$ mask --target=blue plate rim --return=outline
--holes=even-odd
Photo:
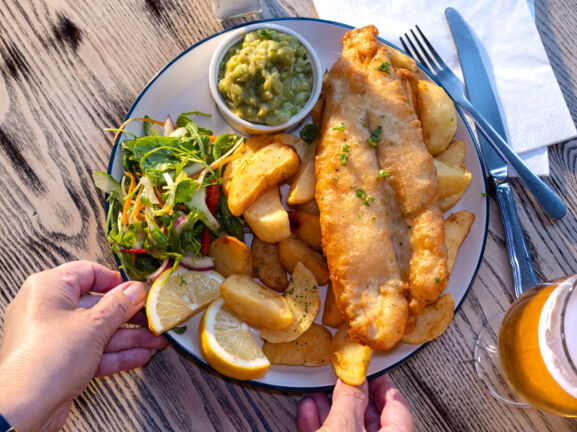
[[[307,17],[284,17],[280,18],[271,18],[244,23],[213,34],[197,42],[184,50],[157,72],[141,91],[129,109],[123,121],[128,120],[141,99],[150,87],[173,63],[193,49],[215,37],[251,24],[277,21],[310,21],[333,25],[351,30],[354,26],[334,21]],[[163,334],[178,351],[184,352],[188,357],[194,359],[199,365],[217,373],[225,379],[265,389],[286,392],[297,392],[330,391],[335,385],[312,387],[289,387],[259,382],[254,380],[242,381],[227,377],[215,370],[201,358],[183,346],[169,333]],[[485,223],[483,239],[480,251],[480,258],[475,269],[472,274],[470,281],[461,300],[455,308],[455,314],[460,308],[474,282],[483,259],[487,239],[490,213],[489,209],[488,182],[486,176],[483,176],[483,184],[485,192]],[[474,145],[483,174],[487,172],[485,164],[476,138],[460,107],[455,103],[457,111],[466,127]],[[385,373],[406,362],[426,347],[430,342],[421,346],[401,360],[380,371],[367,376],[367,380],[373,379]],[[119,134],[114,143],[106,173],[111,174],[113,163],[123,134]],[[430,74],[424,66],[415,60],[422,71],[439,86],[444,87],[435,77]],[[122,276],[125,281],[129,280],[125,272],[121,267],[120,261],[116,254],[113,254]],[[394,44],[379,37],[380,41],[410,56],[401,48]],[[106,195],[105,200],[105,214],[107,214],[109,205]]]

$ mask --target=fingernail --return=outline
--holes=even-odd
[[[142,304],[147,294],[147,287],[143,283],[135,282],[127,285],[123,291],[125,296],[130,300],[133,305],[137,305]]]

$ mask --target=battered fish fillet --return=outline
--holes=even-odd
[[[376,350],[385,350],[393,347],[407,329],[407,322],[428,304],[436,300],[447,283],[446,258],[443,217],[439,207],[437,192],[437,177],[432,158],[425,148],[419,121],[413,109],[408,87],[391,66],[387,49],[376,40],[377,29],[370,26],[346,34],[343,40],[343,54],[329,72],[321,132],[317,153],[315,172],[317,180],[316,199],[319,207],[324,252],[327,258],[337,304],[350,328],[350,336]]]

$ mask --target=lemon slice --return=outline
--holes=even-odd
[[[248,325],[231,313],[226,307],[222,298],[217,298],[206,310],[199,326],[199,332],[200,348],[203,356],[210,366],[223,375],[240,380],[256,379],[265,376],[271,364],[262,351],[258,343],[251,333]]]
[[[183,267],[179,267],[171,274],[169,269],[162,273],[153,284],[147,297],[146,310],[150,329],[154,334],[158,335],[172,328],[185,321],[220,295],[220,286],[224,279],[220,274],[214,271],[194,271],[188,270]]]

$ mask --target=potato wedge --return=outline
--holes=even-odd
[[[448,165],[456,166],[460,166],[464,165],[465,158],[466,154],[466,143],[462,140],[456,140],[451,143],[447,148],[447,149],[434,158]]]
[[[315,195],[316,181],[314,170],[314,157],[306,159],[293,179],[288,193],[286,197],[287,203],[290,205],[296,205],[305,203],[314,200]]]
[[[274,343],[290,342],[296,339],[310,328],[315,318],[320,307],[320,299],[318,287],[313,274],[301,262],[295,266],[289,286],[283,295],[289,306],[293,314],[293,320],[288,328],[281,330],[273,330],[263,329],[260,333],[261,338],[267,341]]]
[[[327,264],[325,259],[322,255],[311,248],[301,240],[295,237],[291,237],[278,243],[279,258],[283,266],[291,275],[299,262],[304,264],[313,274],[316,280],[319,285],[325,285],[329,279],[329,273]]]
[[[254,272],[259,279],[268,287],[279,292],[283,292],[288,286],[288,279],[285,270],[280,261],[278,254],[278,249],[277,245],[263,242],[255,237],[252,242],[251,249],[253,258]]]
[[[321,237],[320,220],[319,215],[300,211],[293,211],[288,213],[290,222],[291,231],[299,238],[314,249],[321,252]]]
[[[225,277],[235,274],[243,274],[251,276],[253,271],[252,255],[247,245],[236,238],[231,236],[223,236],[214,240],[210,245],[208,255],[213,258],[216,271]]]
[[[322,122],[322,115],[324,107],[324,97],[319,97],[319,98],[315,104],[311,112],[312,121],[315,125],[319,126]]]
[[[422,128],[425,145],[430,153],[434,156],[440,154],[448,147],[456,132],[457,128],[457,113],[453,102],[443,89],[432,82],[422,80],[418,82],[418,114],[421,121]]]
[[[451,214],[445,221],[445,241],[447,248],[447,268],[450,273],[453,267],[457,254],[458,250],[464,239],[467,235],[475,219],[475,215],[469,211],[464,210]]]
[[[226,165],[223,173],[222,184],[223,191],[228,197],[230,182],[237,168],[242,165],[242,161],[253,154],[265,146],[271,143],[273,139],[273,135],[255,135],[247,138],[244,144],[240,146],[235,152],[234,155],[239,157]]]
[[[285,145],[292,147],[296,151],[299,156],[300,160],[303,161],[308,158],[308,156],[311,152],[311,148],[312,146],[297,136],[285,133],[280,134],[273,136],[273,142],[278,142]]]
[[[438,193],[440,198],[448,197],[448,196],[453,195],[465,190],[468,186],[472,177],[471,173],[461,166],[452,166],[438,160],[432,159],[437,170],[439,182],[438,185]]]
[[[305,203],[299,204],[294,206],[295,209],[299,211],[303,211],[317,215],[319,215],[320,211],[316,202],[313,198],[312,200],[308,201]]]
[[[334,328],[338,328],[344,321],[344,320],[337,306],[335,296],[332,287],[331,283],[329,282],[326,293],[322,319],[323,324]]]
[[[289,178],[298,171],[301,163],[298,154],[291,147],[274,142],[264,147],[247,158],[243,159],[242,163],[235,169],[229,185],[228,205],[231,213],[236,216],[242,215],[247,208],[251,206],[265,190]]]
[[[467,189],[465,189],[455,194],[444,197],[439,199],[440,207],[442,212],[446,212],[447,211],[455,205],[463,196],[466,190]]]
[[[338,330],[333,339],[331,346],[332,355],[331,356],[331,362],[336,375],[345,383],[354,386],[360,385],[365,381],[366,374],[372,355],[372,349],[357,342],[350,339],[348,335],[348,327],[344,323]]]
[[[447,293],[442,296],[434,303],[425,307],[417,317],[415,328],[409,333],[402,336],[401,341],[410,344],[422,344],[430,341],[441,335],[448,327],[453,317],[454,304],[454,300],[450,293]]]
[[[245,275],[231,275],[222,282],[221,287],[221,295],[228,309],[249,325],[264,329],[279,330],[286,328],[293,322],[293,312],[284,298],[277,293],[261,285],[253,280],[252,277]]]
[[[263,192],[252,205],[245,210],[243,214],[245,220],[257,238],[268,243],[276,243],[291,236],[289,216],[282,204],[278,186],[275,185]]]
[[[326,365],[330,362],[331,356],[331,348],[332,336],[331,332],[322,325],[313,323],[310,328],[294,341],[282,343],[272,343],[265,341],[262,350],[271,363],[275,364],[294,365],[313,367]]]

